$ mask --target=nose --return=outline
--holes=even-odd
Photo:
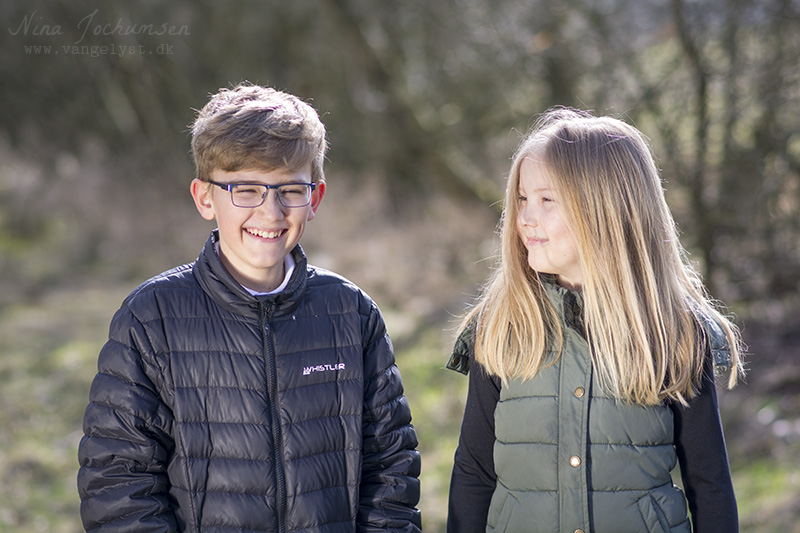
[[[275,220],[284,218],[285,214],[284,208],[278,200],[278,192],[274,189],[269,189],[263,203],[257,208],[256,208],[260,216]]]
[[[533,207],[530,203],[527,202],[520,205],[518,215],[519,223],[525,226],[534,227],[538,225],[538,218]]]

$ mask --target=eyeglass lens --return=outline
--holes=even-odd
[[[258,207],[263,203],[268,195],[269,188],[263,185],[253,184],[239,184],[231,187],[231,197],[234,205],[240,207]],[[302,207],[307,205],[310,201],[311,186],[307,184],[287,184],[276,187],[277,197],[280,204],[285,207]]]

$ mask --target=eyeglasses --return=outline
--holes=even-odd
[[[277,185],[269,185],[257,183],[221,183],[209,180],[210,183],[230,192],[232,202],[234,206],[245,208],[254,208],[262,206],[271,188],[277,191],[276,198],[282,207],[290,208],[305,207],[311,202],[311,195],[317,183],[305,183],[301,182],[285,183]]]

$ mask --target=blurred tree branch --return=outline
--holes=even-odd
[[[434,186],[442,187],[451,194],[471,196],[492,206],[503,196],[492,181],[470,171],[471,167],[462,163],[468,158],[458,150],[456,142],[447,138],[446,127],[439,121],[424,124],[419,114],[421,107],[401,86],[407,75],[402,55],[402,43],[391,42],[391,34],[382,28],[379,21],[371,21],[386,39],[381,48],[367,37],[366,22],[361,20],[349,0],[328,0],[327,4],[336,15],[361,53],[362,67],[375,90],[384,96],[386,108],[384,112],[386,127],[392,130],[392,136],[396,144],[388,155],[386,163],[394,175],[387,185],[397,194],[403,194],[405,189],[417,190]]]
[[[323,114],[332,142],[330,170],[355,182],[373,180],[397,212],[425,208],[418,199],[433,191],[469,208],[484,205],[499,210],[510,153],[538,113],[553,105],[573,105],[628,118],[650,136],[668,187],[668,196],[689,248],[696,253],[708,284],[724,299],[760,300],[768,294],[792,294],[800,283],[800,78],[800,8],[794,0],[594,1],[449,0],[442,2],[373,3],[368,0],[328,0],[322,3],[237,1],[221,5],[212,1],[132,4],[111,1],[100,7],[87,0],[37,7],[12,2],[0,5],[0,13],[8,22],[0,64],[0,144],[30,173],[0,166],[0,223],[9,234],[42,239],[71,211],[84,214],[84,230],[56,240],[70,251],[86,239],[109,240],[86,248],[101,259],[115,247],[103,209],[83,209],[88,204],[102,205],[107,197],[147,197],[148,205],[160,205],[173,194],[183,194],[191,175],[187,126],[210,92],[246,80],[285,89],[311,101]],[[178,36],[100,30],[120,27],[172,24],[190,30]],[[90,48],[71,50],[86,30],[78,25],[91,13],[98,28],[82,37]],[[138,53],[123,55],[99,51],[111,47],[135,46]],[[46,186],[53,192],[47,197],[22,192]]]

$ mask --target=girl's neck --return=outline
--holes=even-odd
[[[555,274],[543,273],[538,273],[542,280],[557,286],[562,287],[570,291],[575,292],[581,292],[582,288],[582,283],[572,283],[562,277]]]
[[[582,283],[578,282],[577,283],[573,283],[560,277],[558,277],[556,281],[557,284],[571,291],[576,292],[581,292],[582,288]]]

